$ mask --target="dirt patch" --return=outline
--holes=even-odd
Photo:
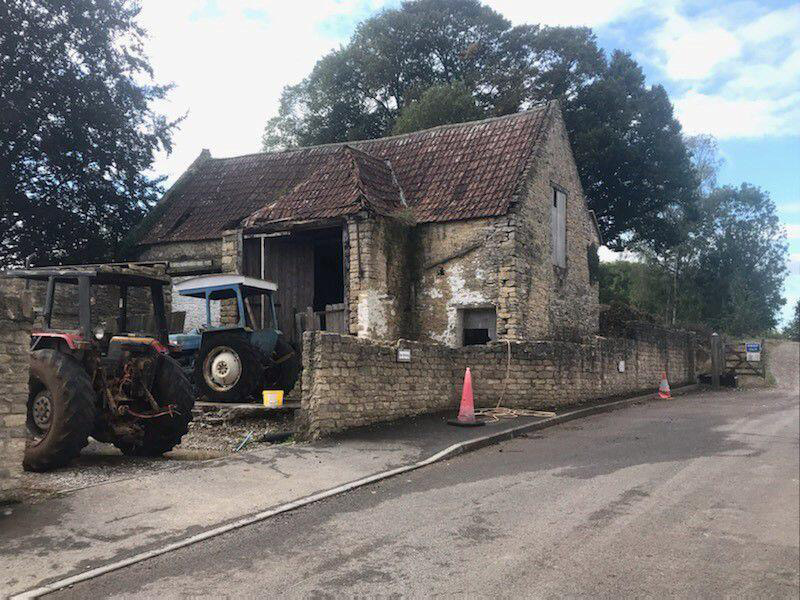
[[[249,437],[242,450],[248,450],[270,444],[265,438],[273,434],[292,433],[294,426],[293,413],[289,411],[275,411],[257,412],[235,409],[218,409],[204,412],[197,412],[189,428],[189,433],[185,435],[179,448],[181,452],[191,450],[225,454],[233,452]]]
[[[77,489],[103,484],[112,481],[145,477],[158,471],[178,468],[187,461],[204,461],[231,455],[246,437],[252,432],[250,439],[241,449],[242,453],[271,445],[263,438],[272,434],[293,432],[293,411],[257,412],[225,409],[203,412],[197,411],[181,444],[172,451],[160,458],[146,458],[125,456],[111,444],[100,443],[91,439],[80,455],[66,467],[45,473],[24,473],[21,501],[28,503],[36,502]]]

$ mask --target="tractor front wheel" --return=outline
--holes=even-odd
[[[28,437],[23,462],[24,469],[30,471],[46,471],[63,466],[78,455],[83,447],[87,445],[96,417],[95,395],[88,375],[80,363],[71,357],[52,349],[34,350],[30,356],[30,375],[26,425],[28,430]]]

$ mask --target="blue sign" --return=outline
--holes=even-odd
[[[761,352],[761,344],[759,343],[746,343],[746,352],[751,353],[756,353]]]

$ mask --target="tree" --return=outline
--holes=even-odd
[[[697,181],[667,94],[661,86],[646,87],[643,71],[628,54],[616,50],[602,74],[580,90],[574,99],[566,103],[565,117],[577,165],[590,206],[595,210],[607,246],[619,251],[628,246],[648,246],[657,253],[678,244],[682,236],[680,224],[684,217],[691,215],[697,200]]]
[[[768,194],[759,188],[748,184],[743,184],[737,188],[727,186],[714,190],[702,203],[696,230],[693,234],[691,248],[682,284],[701,301],[690,304],[684,316],[688,319],[706,323],[718,329],[735,335],[763,333],[777,326],[777,313],[785,302],[781,290],[786,271],[787,249],[785,233],[777,215],[775,206]]]
[[[800,300],[798,300],[795,305],[793,318],[785,327],[783,331],[784,336],[789,339],[800,342]]]
[[[119,241],[155,202],[161,192],[160,181],[145,175],[159,149],[171,150],[171,135],[177,124],[152,110],[152,102],[164,98],[170,86],[151,85],[152,71],[143,50],[144,31],[137,25],[138,3],[126,0],[9,0],[0,5],[0,225],[0,265],[19,265],[32,253],[38,263],[89,262],[113,258],[119,251]]]
[[[707,195],[716,187],[719,170],[724,163],[724,159],[719,155],[719,147],[716,138],[707,134],[699,134],[692,136],[684,136],[684,142],[688,150],[699,181],[700,192]]]
[[[559,99],[590,206],[595,210],[606,244],[617,250],[636,240],[667,248],[677,240],[672,231],[662,225],[666,212],[686,209],[694,203],[697,184],[668,96],[660,86],[647,88],[641,69],[629,55],[617,51],[608,60],[588,28],[523,25],[514,27],[499,14],[475,0],[413,0],[361,22],[349,43],[321,58],[303,82],[284,88],[277,116],[268,121],[263,146],[268,149],[381,137],[390,133],[407,107],[420,103],[427,90],[462,84],[485,116],[508,114],[528,108],[537,101]],[[446,120],[452,122],[469,120],[472,115],[455,113],[459,105],[451,105]],[[472,106],[464,102],[463,109],[472,113]]]
[[[446,124],[457,123],[479,119],[484,115],[469,91],[463,83],[458,82],[451,85],[442,85],[434,86],[425,91],[419,100],[414,100],[400,111],[393,128],[392,133],[397,134],[407,133]]]

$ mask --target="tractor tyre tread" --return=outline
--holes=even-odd
[[[72,357],[52,349],[41,349],[30,353],[30,374],[28,408],[28,421],[33,420],[30,413],[33,399],[42,388],[50,390],[52,417],[50,428],[38,444],[34,444],[28,439],[23,460],[23,468],[28,471],[48,471],[65,465],[78,455],[83,447],[87,445],[89,436],[95,424],[97,412],[95,394],[89,377],[82,365]]]

